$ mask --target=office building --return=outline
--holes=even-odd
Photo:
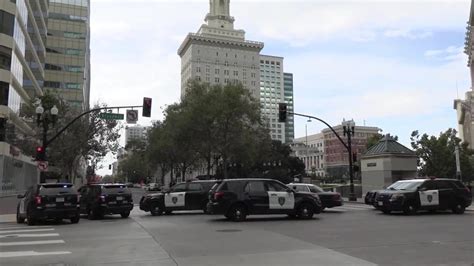
[[[293,156],[295,156],[301,159],[305,165],[305,169],[308,174],[313,174],[317,176],[325,176],[324,147],[324,134],[320,133],[309,135],[304,137],[296,138],[293,141],[290,145],[293,152]]]
[[[145,141],[147,138],[147,134],[149,127],[142,126],[138,125],[135,126],[131,127],[126,126],[128,127],[125,128],[125,147],[127,147],[127,144],[132,140],[140,140]]]
[[[260,101],[261,111],[267,123],[270,130],[271,138],[274,140],[280,140],[283,144],[286,138],[285,131],[285,124],[278,122],[278,104],[284,101],[284,87],[283,58],[274,56],[260,55]]]
[[[90,93],[90,0],[50,0],[47,27],[47,31],[45,75],[44,89],[56,91],[72,106],[78,111],[89,109]]]
[[[294,138],[294,132],[293,117],[289,117],[289,121],[285,124],[278,123],[278,102],[292,103],[288,110],[293,110],[293,94],[292,75],[288,74],[285,86],[283,67],[283,57],[259,55],[264,46],[263,42],[250,41],[245,39],[245,31],[234,29],[234,17],[230,16],[230,0],[210,0],[210,12],[205,17],[206,24],[201,25],[197,33],[189,33],[177,51],[181,59],[181,97],[185,96],[187,83],[191,80],[196,80],[213,85],[217,84],[222,85],[239,83],[249,90],[254,98],[260,101],[263,117],[269,125],[272,139],[286,142]]]
[[[43,68],[45,56],[44,38],[45,34],[45,23],[48,7],[46,1],[32,1],[20,0],[12,1],[2,0],[0,4],[0,135],[0,196],[21,191],[34,184],[38,181],[38,173],[37,168],[30,156],[25,156],[20,149],[16,147],[23,139],[35,135],[33,129],[21,118],[20,111],[22,105],[31,103],[32,99],[35,95],[42,95]],[[29,87],[33,92],[31,96],[28,92]]]
[[[458,126],[459,136],[463,142],[468,142],[470,150],[474,148],[474,125],[473,121],[474,115],[474,29],[473,31],[474,23],[474,5],[471,0],[470,18],[467,24],[467,29],[465,41],[465,47],[464,52],[467,54],[468,58],[467,66],[470,68],[471,84],[471,88],[465,93],[465,100],[459,99],[454,100],[454,108],[457,112],[457,120]]]
[[[294,104],[293,83],[293,74],[291,73],[284,73],[284,101],[287,105],[287,108],[288,112],[294,112]],[[290,143],[293,141],[294,137],[294,116],[290,114],[287,118],[287,122],[285,124],[285,143]]]

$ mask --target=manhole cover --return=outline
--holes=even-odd
[[[223,229],[219,230],[215,230],[218,232],[240,232],[243,230],[237,229]]]

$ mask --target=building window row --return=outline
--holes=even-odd
[[[2,10],[0,10],[0,33],[7,34],[5,35],[13,36],[14,30],[14,20],[15,16],[14,15],[9,13]]]
[[[83,71],[83,67],[79,66],[64,65],[52,64],[47,64],[49,63],[45,64],[45,69],[49,70],[58,71],[63,71],[77,73],[82,73]]]
[[[83,56],[85,51],[78,49],[62,48],[58,47],[50,47],[46,48],[46,51],[52,53],[68,55],[72,55]]]
[[[87,21],[87,16],[81,16],[71,15],[67,14],[50,12],[48,18],[56,19],[60,20],[75,21],[83,21],[83,22]]]
[[[69,82],[63,83],[65,82],[49,81],[45,81],[44,83],[44,87],[50,88],[61,89],[73,89],[75,90],[80,89],[82,88],[82,84],[78,83],[73,83]]]

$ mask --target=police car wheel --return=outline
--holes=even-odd
[[[27,217],[26,221],[27,219],[27,223],[30,227],[31,226],[36,224],[36,220],[29,215],[27,213]]]
[[[151,211],[151,215],[153,216],[157,216],[161,215],[163,211],[161,209],[158,205],[156,205],[152,207],[150,213]]]
[[[407,215],[411,215],[416,214],[417,210],[417,209],[414,205],[410,203],[411,204],[409,204],[404,208],[403,213]]]
[[[297,212],[298,213],[298,217],[302,219],[310,219],[312,218],[314,214],[314,210],[312,206],[311,205],[307,203],[304,203],[300,205]]]
[[[460,203],[456,203],[456,204],[452,209],[453,213],[458,214],[463,214],[465,211],[465,207]]]
[[[79,214],[78,216],[75,216],[71,218],[70,219],[71,224],[75,224],[79,222],[80,218]]]
[[[245,220],[247,215],[245,207],[241,205],[236,205],[230,208],[232,209],[229,210],[229,214],[228,214],[231,220],[237,222],[243,221]]]
[[[120,214],[122,218],[128,218],[130,214],[129,210],[128,212],[123,212]]]

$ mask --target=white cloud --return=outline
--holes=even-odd
[[[410,30],[402,29],[392,29],[384,32],[384,36],[386,37],[393,38],[405,38],[413,40],[420,39],[424,39],[432,36],[434,34],[433,33],[429,31],[425,31],[415,32]]]
[[[459,59],[463,59],[465,57],[463,53],[464,49],[462,46],[450,46],[445,49],[437,50],[428,50],[424,53],[425,57],[440,60],[445,60],[450,61]]]

